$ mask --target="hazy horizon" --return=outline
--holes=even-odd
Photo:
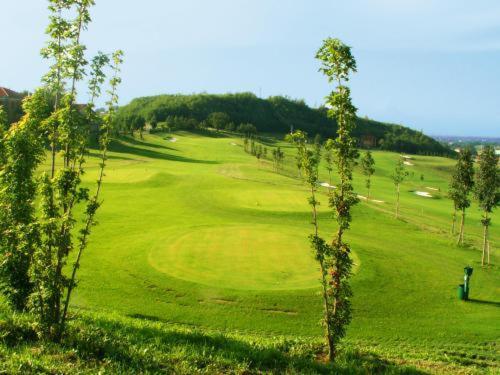
[[[500,134],[500,3],[490,0],[481,0],[473,3],[462,1],[407,0],[403,3],[395,0],[356,0],[349,2],[319,0],[313,7],[309,1],[219,0],[208,3],[197,0],[178,2],[148,1],[141,4],[132,1],[98,0],[92,11],[93,23],[83,39],[91,53],[121,49],[126,52],[120,103],[125,104],[135,97],[169,93],[219,93],[248,91],[262,97],[281,95],[304,100],[312,107],[320,105],[330,89],[324,77],[318,73],[314,53],[327,36],[338,37],[351,46],[358,63],[358,72],[351,81],[353,99],[360,117],[367,116],[375,120],[400,124],[434,135],[496,137]],[[47,22],[47,1],[28,2],[22,1],[3,3],[4,25],[10,36],[4,42],[4,50],[9,52],[8,59],[0,59],[0,85],[17,90],[31,90],[40,84],[39,78],[46,70],[47,62],[41,59],[39,52],[46,39],[43,33]]]

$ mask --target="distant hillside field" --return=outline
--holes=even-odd
[[[336,125],[334,120],[328,118],[326,108],[312,108],[306,105],[304,101],[278,96],[261,99],[251,93],[238,93],[218,95],[211,94],[177,95],[164,95],[136,98],[127,105],[120,108],[118,121],[125,125],[132,116],[141,116],[146,123],[154,119],[154,123],[161,122],[167,122],[174,117],[178,117],[194,120],[199,123],[207,120],[211,113],[221,112],[227,114],[232,122],[236,125],[243,123],[250,123],[255,125],[259,133],[278,133],[283,134],[289,132],[291,128],[304,130],[313,138],[317,133],[325,137],[333,137],[336,131]],[[404,126],[385,123],[363,118],[358,118],[355,134],[362,146],[409,153],[432,155],[451,155],[451,150],[432,138]]]

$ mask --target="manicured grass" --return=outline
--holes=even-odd
[[[306,343],[305,356],[321,341],[322,328],[319,323],[322,311],[317,268],[307,241],[311,229],[306,187],[296,177],[292,149],[282,142],[271,139],[265,142],[266,147],[282,146],[286,150],[285,169],[279,174],[273,172],[271,161],[261,161],[243,152],[241,139],[223,136],[211,137],[182,132],[175,134],[176,143],[164,135],[147,135],[145,140],[126,138],[114,142],[103,192],[103,205],[88,248],[83,258],[71,311],[93,311],[84,315],[110,320],[103,329],[113,331],[108,325],[132,326],[146,325],[153,343],[159,341],[152,332],[169,330],[170,325],[186,325],[217,335],[236,335],[250,344],[256,337],[272,347],[275,336]],[[345,345],[353,350],[360,348],[401,365],[406,362],[429,371],[494,371],[497,354],[495,343],[499,336],[500,280],[495,249],[500,239],[500,215],[495,212],[491,229],[492,267],[480,268],[481,214],[475,205],[468,212],[466,227],[466,247],[458,249],[449,233],[452,206],[445,194],[454,160],[416,155],[408,168],[413,173],[403,185],[401,198],[402,220],[394,220],[393,213],[395,194],[390,175],[399,154],[375,151],[376,171],[373,181],[372,198],[384,202],[362,201],[354,210],[352,227],[347,237],[352,245],[355,262],[353,316]],[[254,363],[253,354],[230,363],[229,369],[241,364],[240,372],[271,369],[276,372],[329,371],[312,364],[302,368],[286,356],[290,364],[275,367]],[[320,231],[328,239],[335,229],[327,203],[326,189],[321,188]],[[457,301],[457,285],[461,282],[465,265],[473,266],[471,302]],[[359,194],[366,196],[363,179],[358,169],[355,174],[355,187]],[[96,159],[91,158],[86,182],[95,181]],[[185,370],[199,368],[194,350]],[[428,191],[434,198],[417,197],[414,190]],[[221,362],[215,359],[213,372],[221,371]],[[327,171],[322,169],[322,180],[327,181]],[[169,355],[162,360],[169,362],[173,357]],[[140,330],[132,336],[139,340]]]

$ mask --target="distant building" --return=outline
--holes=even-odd
[[[7,114],[8,122],[11,123],[16,121],[20,118],[22,114],[22,110],[21,105],[24,94],[19,93],[4,87],[0,87],[0,105],[3,106]]]
[[[21,95],[20,94],[14,91],[7,88],[1,87],[0,88],[0,100],[8,100],[13,98],[17,98]]]

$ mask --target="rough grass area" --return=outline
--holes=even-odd
[[[115,314],[101,314],[81,312],[70,324],[68,334],[60,344],[38,341],[29,317],[0,318],[0,373],[17,374],[134,373],[169,373],[186,374],[203,373],[214,374],[221,373],[252,374],[257,373],[288,374],[407,374],[448,373],[461,374],[494,372],[494,356],[494,348],[483,348],[474,356],[467,355],[459,350],[435,353],[402,345],[398,348],[384,348],[364,343],[346,343],[342,348],[337,362],[333,365],[325,363],[322,343],[316,340],[226,333],[135,318],[122,317]]]
[[[188,373],[420,373],[499,373],[497,342],[500,335],[500,277],[497,248],[500,241],[500,217],[498,209],[492,216],[491,234],[492,266],[481,268],[481,229],[479,208],[475,204],[468,210],[465,229],[466,247],[456,247],[456,239],[450,235],[452,204],[445,194],[454,160],[413,155],[410,175],[401,188],[401,220],[394,219],[395,189],[390,177],[399,154],[374,151],[375,164],[371,200],[363,200],[354,209],[352,226],[347,237],[352,246],[355,268],[353,278],[353,318],[338,362],[333,368],[323,364],[319,272],[306,238],[312,231],[306,188],[297,175],[293,149],[272,136],[261,141],[269,150],[280,145],[286,153],[284,169],[276,174],[270,160],[259,160],[243,151],[242,139],[222,132],[213,137],[183,132],[172,134],[146,135],[144,140],[125,136],[113,142],[102,196],[103,202],[78,274],[78,284],[70,310],[80,314],[71,324],[71,333],[60,346],[37,342],[27,318],[3,319],[1,325],[0,373],[65,373],[106,371],[110,373],[159,372]],[[335,229],[327,201],[327,188],[320,187],[320,233],[329,239]],[[474,266],[469,303],[457,300],[457,285],[463,281],[463,267]],[[90,187],[95,182],[98,160],[91,154],[84,183]],[[359,165],[353,175],[357,194],[367,195]],[[321,182],[329,182],[327,170],[321,169]],[[434,198],[418,196],[414,191],[428,191]],[[331,184],[337,184],[335,172]]]

